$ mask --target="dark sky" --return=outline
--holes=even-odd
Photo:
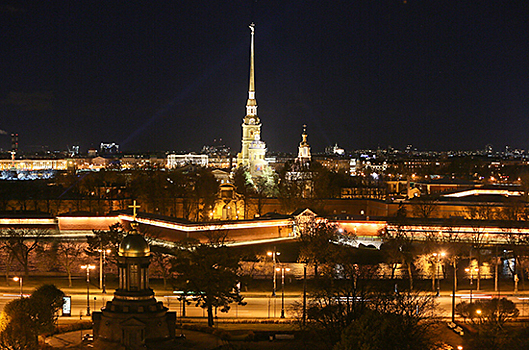
[[[296,152],[303,123],[308,125],[309,140],[314,152],[322,151],[325,146],[336,143],[348,150],[392,146],[400,149],[411,143],[419,149],[480,149],[490,142],[497,150],[506,146],[529,149],[529,7],[526,1],[361,0],[357,1],[287,0],[239,0],[219,1],[183,0],[161,1],[17,1],[3,0],[0,10],[0,133],[19,132],[21,148],[27,150],[46,144],[50,149],[65,149],[67,145],[80,144],[82,151],[103,141],[118,142],[125,151],[148,150],[197,150],[221,137],[237,153],[240,149],[241,127],[247,97],[250,31],[247,24],[256,22],[256,93],[262,125],[262,137],[270,151]],[[9,136],[0,134],[0,146],[9,147]]]

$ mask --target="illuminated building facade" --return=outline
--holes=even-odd
[[[208,155],[204,154],[185,154],[181,155],[177,154],[171,154],[167,156],[167,168],[172,169],[180,167],[191,164],[192,165],[196,165],[204,167],[208,167]]]

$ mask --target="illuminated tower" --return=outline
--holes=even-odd
[[[311,161],[311,155],[310,146],[307,141],[306,125],[303,126],[302,140],[299,145],[298,150],[298,160],[301,164],[305,164]]]
[[[252,175],[256,175],[263,171],[267,164],[265,160],[266,148],[266,144],[260,139],[261,123],[257,113],[257,102],[255,96],[254,58],[254,43],[255,23],[250,24],[251,35],[250,64],[249,85],[248,98],[246,106],[246,115],[243,120],[242,129],[242,147],[237,160],[238,166],[248,167]]]

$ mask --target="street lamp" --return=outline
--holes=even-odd
[[[91,269],[95,269],[95,267],[96,266],[87,264],[88,265],[82,265],[81,267],[82,269],[86,269],[86,274],[87,292],[87,311],[86,315],[89,316],[91,315],[90,310],[90,305],[89,288],[90,282],[89,277],[89,273]]]
[[[21,277],[15,277],[12,279],[16,282],[19,282],[20,288],[20,296],[22,299],[23,293],[23,278]]]
[[[436,296],[440,296],[440,284],[439,271],[440,257],[443,257],[447,254],[444,252],[440,252],[442,253],[433,253],[433,256],[436,257],[436,264],[434,278],[438,279],[437,280],[437,289]]]
[[[273,258],[273,289],[272,296],[275,297],[276,295],[276,264],[277,256],[281,254],[275,250],[277,249],[274,246],[274,250],[272,251],[267,252],[267,255]]]
[[[465,271],[468,273],[470,273],[470,304],[472,304],[472,294],[473,276],[473,272],[478,272],[479,270],[479,268],[475,267],[473,268],[465,268]]]
[[[102,294],[106,293],[105,277],[104,268],[106,264],[106,254],[110,254],[112,250],[108,249],[99,249],[100,255],[100,289],[102,289]]]
[[[457,266],[456,259],[454,258],[452,259],[453,269],[453,277],[452,296],[452,322],[455,323],[455,296],[456,292],[457,272]]]
[[[281,314],[280,318],[285,318],[284,305],[284,285],[285,285],[284,281],[285,275],[285,271],[290,271],[290,268],[277,268],[276,271],[281,271],[282,283],[282,303]]]
[[[481,323],[481,318],[482,310],[478,309],[477,311],[476,309],[476,314],[477,314],[479,319],[478,322],[478,338],[480,337]]]

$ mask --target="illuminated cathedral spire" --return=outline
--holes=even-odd
[[[257,102],[255,96],[255,80],[254,49],[255,25],[253,22],[249,27],[251,31],[250,60],[249,85],[248,96],[246,107],[246,115],[243,119],[242,130],[242,143],[241,152],[239,153],[237,162],[239,166],[247,167],[252,175],[256,175],[262,172],[267,165],[265,160],[266,148],[266,144],[260,139],[261,129],[261,125],[259,117],[257,115]]]
[[[248,99],[246,107],[246,111],[247,117],[252,116],[257,117],[257,102],[255,98],[255,84],[254,61],[254,43],[255,25],[253,22],[249,27],[251,31],[251,37],[250,60],[250,67],[249,82]]]

